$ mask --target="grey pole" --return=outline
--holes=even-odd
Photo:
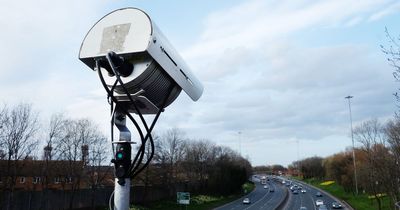
[[[354,97],[352,96],[348,95],[350,96],[345,97],[345,99],[348,99],[349,108],[350,120],[351,129],[352,147],[353,164],[354,170],[355,188],[356,193],[358,196],[358,185],[357,178],[356,161],[355,153],[354,138],[353,133],[352,118],[351,105],[351,101],[350,99]]]
[[[129,172],[129,166],[123,165],[118,164],[118,168],[115,169],[116,179],[115,177],[114,196],[114,210],[129,210],[130,196],[130,191],[131,181],[128,176]],[[130,163],[131,161],[131,148],[130,144],[135,143],[131,141],[131,134],[129,130],[126,126],[126,116],[117,106],[113,117],[115,126],[117,127],[120,132],[119,134],[120,140],[112,143],[117,144],[117,151],[120,145],[123,149],[124,153],[123,157],[119,157],[117,152],[115,159],[121,158]],[[117,166],[116,162],[113,163]]]
[[[241,133],[243,132],[239,131],[238,133],[239,139],[239,151],[240,155],[242,155],[241,146]]]

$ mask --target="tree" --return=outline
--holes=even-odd
[[[381,45],[381,48],[383,52],[387,55],[387,59],[390,64],[390,65],[394,67],[393,76],[398,82],[400,79],[400,36],[396,37],[393,37],[389,32],[387,28],[385,28],[386,37],[387,37],[389,44],[389,46],[385,46]],[[394,93],[394,97],[395,96],[397,101],[400,102],[400,97],[399,92]]]
[[[35,136],[39,128],[37,113],[33,111],[32,106],[33,105],[21,103],[9,109],[5,108],[1,111],[2,115],[1,137],[1,143],[0,143],[5,150],[5,158],[7,162],[5,173],[5,190],[9,192],[8,194],[6,210],[12,209],[13,198],[17,176],[17,172],[24,166],[21,160],[28,159],[34,152],[38,142]]]
[[[381,210],[381,199],[378,195],[384,190],[383,186],[388,183],[390,178],[386,175],[389,173],[390,168],[387,168],[387,163],[389,155],[387,150],[385,146],[385,139],[383,134],[383,128],[376,118],[362,123],[354,129],[354,136],[356,140],[362,144],[362,149],[366,154],[366,163],[360,166],[360,176],[364,176],[363,180],[365,181],[361,183],[368,192],[373,194],[378,204],[378,209]]]
[[[180,168],[176,166],[181,162],[182,162],[184,155],[186,143],[183,131],[176,128],[169,130],[158,140],[160,141],[155,142],[156,148],[155,160],[160,164],[162,168],[162,172],[161,176],[163,176],[164,182],[172,191],[171,193],[174,193],[175,189],[176,178]]]
[[[304,178],[316,178],[321,179],[324,177],[325,173],[325,171],[323,167],[323,158],[315,156],[313,157],[307,158],[300,161],[300,170],[303,175]]]
[[[91,206],[93,210],[96,210],[95,198],[97,190],[103,185],[106,180],[108,174],[112,171],[112,167],[103,166],[108,157],[108,149],[107,138],[98,131],[93,134],[91,142],[89,147],[88,158],[88,165],[86,168],[86,175],[85,173],[86,178],[91,190]]]
[[[327,178],[335,180],[337,183],[344,187],[345,191],[352,191],[354,188],[354,169],[353,164],[352,151],[350,150],[346,150],[345,152],[341,152],[333,155],[324,159],[324,166]]]
[[[392,198],[393,202],[400,200],[400,179],[399,181],[400,173],[400,124],[400,120],[399,116],[397,116],[392,120],[387,123],[384,129],[385,134],[387,138],[387,143],[393,157],[392,166],[390,171],[393,177],[391,184],[392,188],[394,189],[393,192]]]
[[[98,136],[98,132],[96,127],[93,122],[87,119],[80,119],[78,120],[64,120],[61,137],[54,142],[56,152],[58,159],[64,161],[63,164],[58,164],[59,170],[63,172],[58,175],[63,176],[61,180],[62,185],[65,191],[66,184],[69,184],[70,188],[69,205],[69,209],[73,208],[75,193],[82,187],[84,176],[84,170],[89,162],[89,150],[90,146],[95,144]]]
[[[52,178],[50,172],[53,172],[55,170],[55,166],[52,161],[55,154],[56,150],[54,150],[54,143],[61,140],[60,139],[64,137],[62,136],[64,131],[67,119],[65,117],[63,113],[59,113],[51,115],[50,121],[46,130],[45,137],[45,146],[43,152],[43,161],[41,165],[41,184],[42,188],[41,195],[41,209],[49,209],[48,202],[49,204],[48,193],[48,189]]]

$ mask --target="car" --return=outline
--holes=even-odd
[[[336,202],[332,202],[332,208],[335,209],[341,209],[342,207],[342,205],[340,203]]]
[[[318,210],[328,210],[328,208],[324,205],[320,205],[318,208]]]
[[[268,189],[268,186],[266,185],[263,186],[264,189]]]
[[[249,198],[244,198],[243,203],[244,204],[250,204],[251,203]]]
[[[316,194],[316,197],[322,197],[321,191],[320,193],[319,190]]]
[[[315,201],[316,205],[317,206],[324,205],[324,202],[321,200],[319,199]]]
[[[302,193],[306,193],[307,192],[306,189],[302,189],[301,192]]]
[[[298,190],[293,190],[293,194],[299,194]]]
[[[274,188],[270,188],[269,192],[274,192]]]
[[[309,210],[305,207],[304,206],[300,207],[300,209],[298,210]]]

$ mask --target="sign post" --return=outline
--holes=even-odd
[[[186,206],[190,204],[190,193],[188,192],[177,192],[177,203],[183,205],[185,205],[186,209],[188,207]]]

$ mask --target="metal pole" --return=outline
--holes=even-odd
[[[355,188],[356,193],[358,196],[358,186],[357,177],[356,162],[355,151],[354,140],[353,131],[352,120],[351,103],[350,99],[354,97],[352,96],[347,96],[346,99],[348,99],[349,109],[350,119],[351,129],[352,147],[353,164],[354,170]]]
[[[126,126],[126,115],[120,111],[118,105],[113,117],[114,119],[114,123],[120,132],[120,137],[119,141],[113,143],[117,145],[116,152],[116,156],[113,162],[115,163],[115,171],[116,179],[115,177],[114,198],[114,210],[129,210],[130,194],[130,190],[131,182],[129,176],[129,171],[131,159],[131,142],[131,134],[129,130]]]
[[[299,177],[300,175],[300,167],[299,152],[299,139],[296,140],[297,146],[297,161],[298,165],[297,163],[298,169],[297,167],[298,175]]]
[[[238,132],[239,138],[239,151],[240,155],[242,155],[241,146],[241,131]]]
[[[124,178],[125,182],[123,185],[118,183],[119,182],[119,178],[115,178],[115,184],[114,191],[115,189],[114,196],[114,202],[115,210],[129,210],[129,206],[130,190],[130,179],[128,178]]]

